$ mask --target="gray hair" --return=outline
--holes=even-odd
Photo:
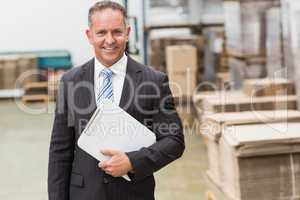
[[[105,1],[100,1],[96,3],[89,9],[88,18],[88,25],[91,26],[92,24],[92,17],[94,13],[101,11],[108,8],[113,10],[117,10],[121,12],[123,16],[124,20],[124,24],[127,25],[127,12],[125,8],[120,4],[116,2],[108,0],[103,0]]]

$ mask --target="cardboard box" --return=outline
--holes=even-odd
[[[221,163],[221,172],[223,176],[222,190],[232,199],[241,200],[268,199],[293,199],[300,200],[300,194],[300,123],[290,123],[286,124],[278,123],[266,125],[262,124],[256,125],[244,125],[232,126],[227,129],[220,141]]]
[[[295,93],[294,86],[293,82],[286,79],[280,78],[276,78],[278,79],[249,79],[244,81],[243,85],[243,89],[244,93],[248,96],[258,97],[265,96],[288,95],[294,95]]]
[[[202,36],[198,35],[191,35],[187,36],[177,37],[172,36],[168,37],[150,38],[150,49],[149,53],[150,61],[150,66],[154,67],[154,68],[164,72],[166,72],[166,49],[168,46],[181,45],[191,45],[197,48],[197,52],[198,64],[197,62],[198,69],[201,73],[203,66],[202,61],[204,44],[204,40]]]
[[[168,46],[166,49],[167,71],[169,75],[174,73],[181,72],[189,72],[193,73],[197,72],[197,50],[195,47],[188,45],[178,45],[176,46]]]
[[[221,158],[220,159],[221,154],[219,144],[221,138],[223,133],[227,127],[235,125],[263,124],[267,126],[268,124],[276,122],[286,123],[291,122],[300,122],[300,111],[292,110],[276,110],[274,111],[250,111],[235,113],[220,113],[208,115],[204,116],[204,118],[200,130],[201,134],[206,138],[207,143],[209,167],[208,174],[211,179],[219,186],[222,186],[223,182],[223,176],[221,172],[221,168],[224,163],[220,162]]]
[[[196,91],[197,83],[197,78],[195,73],[191,71],[187,71],[185,72],[175,72],[168,74],[169,80],[169,85],[171,90],[174,97],[184,97],[186,96],[191,98]]]

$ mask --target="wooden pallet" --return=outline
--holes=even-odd
[[[44,88],[48,88],[48,82],[29,82],[24,85],[24,89],[25,91],[31,89]]]
[[[45,103],[49,102],[49,96],[45,94],[41,94],[43,95],[23,95],[22,97],[22,101],[25,105],[25,103],[34,102],[41,102]]]
[[[34,102],[41,102],[46,103],[48,102],[50,98],[48,94],[48,82],[29,82],[24,85],[24,89],[25,93],[22,97],[22,101],[25,105],[25,103]]]

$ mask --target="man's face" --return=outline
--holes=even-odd
[[[130,28],[125,25],[124,20],[122,13],[118,10],[113,10],[109,8],[97,12],[92,15],[92,23],[90,27],[86,32],[88,38],[90,43],[94,48],[95,54],[97,59],[104,65],[108,67],[115,63],[123,56],[129,36]]]

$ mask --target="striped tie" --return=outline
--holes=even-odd
[[[108,70],[107,68],[102,70],[99,76],[103,76],[103,83],[97,97],[97,105],[99,105],[103,99],[109,99],[113,101],[113,95],[112,78],[113,73],[109,68]]]

